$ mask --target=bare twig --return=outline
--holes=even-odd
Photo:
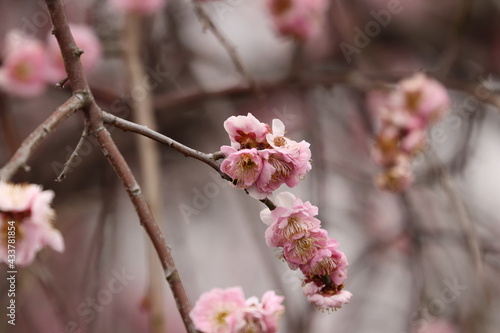
[[[73,163],[75,158],[80,157],[79,152],[86,141],[88,137],[89,133],[87,128],[85,128],[78,143],[73,152],[69,158],[64,165],[63,169],[59,176],[57,177],[55,181],[58,182],[62,182],[62,180],[66,178],[67,173]]]
[[[197,1],[193,1],[195,13],[205,29],[209,29],[224,48],[228,54],[240,75],[246,80],[250,87],[260,100],[264,97],[263,93],[258,84],[251,74],[249,73],[239,55],[236,49],[226,38],[223,34],[214,23],[209,16],[202,7],[202,4]]]
[[[12,176],[16,173],[18,169],[25,166],[34,149],[66,119],[75,112],[86,105],[87,101],[83,93],[77,93],[71,97],[62,105],[48,118],[40,125],[24,140],[19,148],[7,163],[0,171],[0,181],[9,181]]]
[[[219,153],[211,154],[203,153],[182,144],[145,126],[140,125],[126,120],[110,114],[103,111],[102,116],[105,123],[123,130],[138,133],[163,144],[181,153],[185,156],[194,158],[207,164],[217,171],[224,178],[229,180],[225,174],[220,171],[219,165],[215,160],[221,158]]]

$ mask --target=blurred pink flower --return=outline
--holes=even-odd
[[[261,149],[268,148],[269,146],[266,141],[266,136],[270,131],[269,126],[266,124],[259,121],[250,113],[246,116],[230,116],[224,123],[224,127],[229,135],[231,142],[231,146],[236,149],[253,148]]]
[[[243,311],[246,306],[243,290],[239,287],[234,287],[223,290],[216,288],[201,295],[189,315],[193,321],[195,328],[203,332],[210,333],[229,333],[233,332],[232,328],[235,324],[236,315]]]
[[[94,68],[101,58],[102,53],[102,49],[100,41],[90,26],[82,25],[70,24],[70,28],[76,43],[78,47],[85,52],[80,57],[84,72],[89,72]],[[48,37],[48,50],[49,64],[50,66],[47,72],[47,82],[55,83],[66,77],[66,73],[63,60],[59,46],[54,35],[50,34]]]
[[[410,160],[408,156],[402,154],[397,157],[395,164],[387,169],[382,173],[378,175],[375,179],[375,184],[381,189],[393,192],[401,192],[409,188],[409,186],[414,182],[414,177],[411,169]]]
[[[226,146],[222,146],[220,151],[227,156],[221,164],[220,170],[230,176],[235,182],[235,187],[244,189],[253,185],[257,180],[261,173],[263,166],[262,159],[255,148],[249,149],[243,149],[238,151],[232,147]]]
[[[40,41],[27,37],[21,31],[13,30],[8,33],[6,39],[3,65],[0,69],[0,88],[9,93],[15,95],[22,97],[34,97],[43,93],[46,89],[45,80],[45,76],[48,65],[46,51],[43,44]]]
[[[12,257],[8,257],[7,245],[9,240],[9,236],[14,236],[16,253],[15,254],[15,261],[16,265],[24,266],[30,264],[34,259],[36,254],[45,246],[49,246],[59,252],[64,251],[64,243],[60,232],[53,228],[52,223],[55,217],[55,213],[50,206],[54,195],[53,191],[43,191],[40,186],[32,184],[17,185],[13,184],[0,182],[0,220],[2,233],[0,239],[0,261],[6,263]]]
[[[291,37],[299,41],[305,41],[317,35],[319,32],[323,23],[325,12],[329,3],[324,0],[266,0],[275,28],[281,35]]]
[[[264,294],[260,303],[256,297],[252,297],[245,301],[243,292],[240,287],[234,287],[223,290],[217,288],[201,295],[190,314],[196,328],[202,332],[207,333],[233,333],[248,332],[273,333],[277,332],[280,318],[284,312],[284,306],[281,304],[284,298],[276,295],[273,291],[269,291]]]
[[[166,0],[110,0],[111,5],[117,10],[122,12],[129,13],[134,13],[138,14],[147,15],[152,14],[162,9],[166,4]]]

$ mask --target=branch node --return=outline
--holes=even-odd
[[[58,88],[63,88],[65,84],[69,79],[67,75],[65,78],[64,78],[58,82],[57,82],[55,86]]]

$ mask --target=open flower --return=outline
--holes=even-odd
[[[9,244],[9,239],[14,239],[16,251],[15,260],[16,265],[24,266],[30,264],[34,259],[36,254],[45,246],[49,246],[60,253],[64,250],[64,243],[60,232],[53,228],[52,223],[55,217],[55,213],[50,206],[54,195],[53,191],[43,191],[40,186],[32,184],[15,185],[13,184],[0,182],[0,262],[8,262],[7,244]]]
[[[234,287],[223,290],[217,288],[201,295],[190,314],[196,329],[205,333],[240,333],[247,332],[270,333],[277,333],[279,321],[284,311],[284,306],[281,304],[284,298],[276,295],[273,291],[265,292],[260,303],[256,297],[252,297],[245,301],[243,292],[240,287]]]
[[[70,24],[70,29],[78,47],[84,51],[80,58],[84,72],[89,72],[93,69],[101,58],[102,50],[101,44],[98,38],[94,32],[89,26],[83,25]],[[63,79],[66,75],[64,64],[60,49],[54,34],[50,34],[48,37],[48,53],[49,67],[46,74],[47,80],[52,83],[55,83]]]
[[[5,48],[3,65],[0,69],[0,88],[9,93],[15,95],[22,97],[34,97],[43,93],[46,88],[45,77],[48,66],[46,51],[44,46],[40,41],[26,36],[21,31],[13,30],[7,34]]]
[[[261,158],[256,149],[243,149],[238,151],[232,147],[226,146],[222,146],[220,151],[227,156],[222,163],[220,169],[229,176],[234,179],[236,187],[245,189],[251,186],[256,182],[262,171],[263,167],[263,163]]]
[[[269,147],[266,141],[266,136],[270,131],[269,126],[266,124],[259,121],[250,113],[246,116],[230,116],[224,123],[224,127],[229,135],[231,142],[231,146],[237,149],[248,149],[252,148],[263,149]]]

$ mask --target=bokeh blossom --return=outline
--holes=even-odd
[[[8,257],[8,238],[14,236],[15,242],[15,265],[24,266],[29,264],[34,260],[35,256],[44,246],[48,246],[59,252],[64,251],[64,244],[63,239],[59,231],[54,228],[52,224],[55,217],[54,210],[50,207],[54,194],[52,191],[43,191],[40,186],[32,184],[13,184],[0,182],[0,224],[1,228],[0,243],[0,261],[6,263],[13,257]]]
[[[405,191],[412,183],[414,178],[411,169],[411,158],[423,151],[426,145],[426,129],[438,121],[445,115],[451,104],[451,100],[445,87],[440,83],[422,73],[418,73],[410,77],[402,80],[390,91],[373,90],[367,95],[367,104],[377,122],[378,128],[376,140],[371,153],[374,161],[385,170],[375,178],[376,185],[383,189],[395,192]]]
[[[328,4],[327,0],[267,0],[267,4],[275,29],[283,36],[290,37],[300,41],[305,41],[313,37],[318,34],[324,21],[324,17]]]
[[[5,43],[2,67],[0,69],[0,88],[10,94],[22,97],[34,97],[40,95],[45,91],[46,87],[45,77],[48,66],[48,60],[45,47],[43,43],[35,39],[27,37],[21,31],[13,30],[7,34]]]
[[[260,302],[255,296],[245,300],[243,290],[239,287],[232,287],[234,288],[222,289],[216,288],[201,295],[192,310],[190,316],[193,321],[195,328],[204,333],[235,333],[246,332],[273,333],[277,332],[280,319],[284,312],[284,306],[282,305],[283,297],[277,295],[272,291],[266,292],[262,297]]]

